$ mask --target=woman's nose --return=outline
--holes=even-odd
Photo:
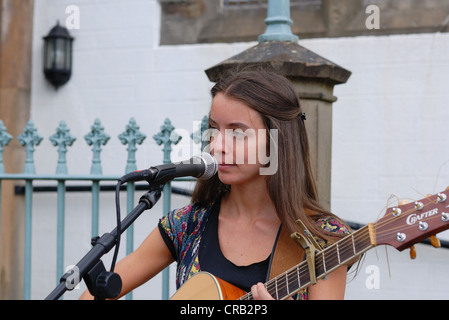
[[[223,132],[215,129],[211,137],[211,152],[219,163],[232,163],[232,146],[233,141],[232,137],[227,132]]]

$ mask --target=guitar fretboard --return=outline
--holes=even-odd
[[[326,275],[340,266],[352,260],[356,257],[375,246],[370,233],[371,223],[323,250],[315,254],[315,271],[317,280],[326,277]],[[272,279],[265,283],[267,290],[273,298],[280,300],[285,299],[295,294],[310,284],[311,282],[309,270],[307,262],[303,262]],[[251,291],[238,300],[252,300],[253,298]]]

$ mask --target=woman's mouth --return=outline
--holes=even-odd
[[[218,166],[219,170],[224,170],[229,169],[233,167],[235,167],[235,165],[233,164],[219,164]]]

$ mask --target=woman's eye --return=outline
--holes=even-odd
[[[246,133],[241,129],[236,129],[233,131],[233,135],[236,137],[246,137]]]
[[[211,141],[211,139],[213,139],[217,137],[220,133],[218,129],[212,126],[209,127],[209,128],[204,131],[203,130],[202,136],[202,140],[205,141]]]

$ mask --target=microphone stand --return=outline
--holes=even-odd
[[[103,262],[100,260],[103,255],[107,253],[116,245],[117,237],[121,237],[117,232],[117,227],[110,233],[106,233],[102,236],[93,238],[92,241],[93,248],[76,264],[76,266],[64,274],[60,279],[59,285],[49,294],[45,300],[57,300],[68,290],[72,290],[77,285],[81,278],[85,281],[90,293],[98,300],[112,299],[118,296],[121,291],[122,283],[119,275],[115,273],[106,271]],[[139,203],[121,222],[121,234],[146,210],[151,209],[160,198],[164,184],[160,184],[153,186],[150,183],[150,190],[140,198]]]

